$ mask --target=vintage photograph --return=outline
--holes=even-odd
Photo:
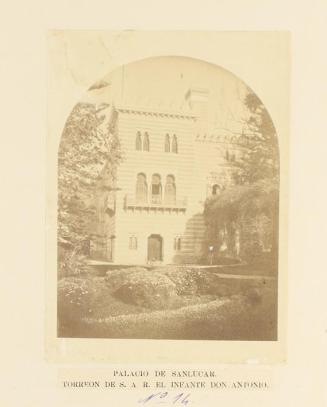
[[[274,121],[256,91],[222,66],[183,56],[149,57],[120,66],[102,78],[97,78],[73,108],[62,131],[58,153],[57,241],[57,337],[62,338],[100,338],[249,341],[277,341],[279,214],[279,146]]]

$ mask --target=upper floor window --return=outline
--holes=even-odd
[[[170,138],[169,134],[166,134],[165,139],[165,152],[170,152]]]
[[[137,132],[136,139],[136,147],[135,145],[136,150],[140,150],[138,151],[142,150],[142,142],[141,133],[139,132]]]
[[[150,151],[150,143],[149,136],[147,132],[144,133],[143,138],[140,132],[137,132],[135,144],[135,149],[139,151]]]
[[[225,158],[228,162],[230,159],[230,155],[228,150],[226,150],[225,154]]]
[[[171,150],[173,153],[178,153],[178,144],[176,135],[174,134],[172,139],[172,143]]]
[[[149,136],[147,132],[144,134],[143,143],[143,151],[150,151],[150,145]]]
[[[218,195],[221,189],[219,185],[217,184],[216,184],[212,186],[212,195]]]
[[[176,188],[175,179],[173,175],[168,175],[166,179],[165,190],[164,200],[166,204],[171,204],[175,205],[176,203]]]
[[[171,138],[169,134],[166,134],[165,139],[164,151],[167,152],[178,153],[178,142],[175,133]]]
[[[142,173],[139,173],[137,176],[136,187],[136,199],[137,203],[147,203],[148,187],[146,179],[146,175]]]
[[[154,174],[152,175],[151,190],[151,199],[152,203],[158,204],[161,203],[162,199],[162,191],[161,178],[159,174]]]

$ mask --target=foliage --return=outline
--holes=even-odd
[[[111,295],[111,291],[105,283],[102,278],[96,277],[85,279],[71,277],[61,280],[58,288],[59,306],[59,336],[70,337],[83,337],[181,339],[235,339],[244,340],[257,339],[274,340],[276,335],[277,319],[276,281],[272,279],[246,279],[222,278],[207,270],[192,270],[192,274],[196,282],[196,292],[186,295],[179,293],[177,297],[177,306],[173,306],[168,302],[163,301],[163,309],[156,310],[156,305],[149,308],[138,307],[127,298],[128,302],[123,302]],[[191,269],[185,268],[174,282],[182,288],[183,280]],[[167,267],[154,270],[167,275]],[[151,279],[152,270],[148,270],[147,278]],[[180,273],[180,268],[175,268],[175,276]],[[170,265],[169,275],[173,276],[173,269]],[[128,269],[115,270],[124,274]]]
[[[207,233],[209,241],[217,241],[217,237],[220,236],[219,247],[222,243],[222,240],[227,240],[227,248],[235,247],[235,236],[236,230],[239,230],[242,238],[241,245],[243,257],[248,261],[253,262],[260,254],[264,236],[268,236],[273,250],[276,251],[277,247],[277,230],[276,225],[278,217],[278,183],[270,180],[261,180],[252,184],[240,185],[235,185],[222,191],[220,195],[208,199],[205,206],[204,215],[207,226]],[[221,237],[220,231],[226,230],[226,236]],[[231,249],[226,254],[231,255]]]
[[[106,284],[111,290],[116,291],[123,285],[124,285],[129,277],[130,274],[141,273],[148,273],[147,269],[143,267],[134,266],[132,267],[120,269],[113,269],[106,272],[106,276],[105,278]]]
[[[66,247],[62,245],[59,245],[58,250],[58,276],[63,277],[71,275],[75,275],[79,274],[85,270],[84,260],[85,256],[81,253],[75,248],[71,246]]]
[[[176,287],[172,280],[163,274],[155,271],[138,271],[130,273],[125,277],[125,281],[115,293],[115,296],[122,301],[144,307],[155,309],[163,309],[168,307],[177,298]]]
[[[241,155],[231,162],[231,172],[234,183],[219,194],[207,200],[204,212],[207,225],[207,236],[209,242],[216,242],[220,248],[226,246],[226,255],[232,255],[236,250],[237,238],[241,242],[242,253],[251,263],[259,255],[263,245],[263,239],[267,242],[267,235],[270,239],[272,248],[276,253],[278,234],[279,168],[279,159],[277,138],[275,129],[269,114],[260,100],[253,92],[249,91],[244,100],[244,105],[247,111],[247,118],[245,122],[243,133],[248,142]]]
[[[91,313],[90,299],[92,294],[90,285],[88,280],[77,278],[69,278],[67,279],[63,278],[58,283],[58,326],[59,332],[62,330],[74,330],[79,326],[80,315],[87,315]]]
[[[209,198],[206,203],[204,214],[208,220],[213,216],[217,218],[220,223],[237,221],[244,217],[252,217],[258,214],[263,213],[270,217],[278,205],[278,184],[269,180],[261,180],[252,184],[240,185],[235,185],[230,187],[223,191],[219,195]]]
[[[279,158],[277,137],[275,129],[269,114],[262,102],[253,92],[249,91],[246,96],[244,102],[248,112],[248,117],[245,122],[244,131],[248,137],[249,145],[244,154],[235,161],[233,175],[236,183],[243,184],[256,182],[262,179],[267,179],[278,180],[279,174]]]
[[[105,167],[110,167],[114,173],[115,164],[120,160],[119,141],[112,123],[113,111],[109,111],[107,104],[98,106],[88,103],[78,103],[72,111],[66,123],[62,136],[58,154],[58,235],[59,251],[58,261],[61,272],[66,267],[66,274],[79,272],[77,268],[83,264],[83,254],[86,254],[85,242],[89,241],[92,227],[95,220],[96,210],[94,202],[95,190],[98,184],[99,178]]]

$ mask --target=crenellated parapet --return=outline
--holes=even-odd
[[[202,143],[209,143],[222,144],[226,145],[227,144],[231,145],[235,148],[239,147],[242,148],[248,148],[251,144],[251,138],[247,136],[243,135],[221,135],[213,133],[211,134],[201,134],[197,133],[195,137],[195,142]]]
[[[123,105],[121,106],[116,106],[116,110],[119,112],[132,115],[150,116],[156,117],[167,118],[184,119],[192,121],[196,121],[198,117],[197,115],[187,111],[183,112],[184,111],[178,111],[162,109],[158,109],[154,110],[153,108],[137,106],[131,106]]]

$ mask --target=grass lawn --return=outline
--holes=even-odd
[[[225,269],[211,270],[183,267],[168,266],[149,269],[133,267],[108,271],[105,276],[96,276],[91,273],[83,276],[62,278],[58,283],[58,337],[92,337],[123,338],[168,339],[247,340],[276,340],[277,324],[277,293],[276,280],[272,278],[241,279],[221,278],[217,273],[228,274]]]

